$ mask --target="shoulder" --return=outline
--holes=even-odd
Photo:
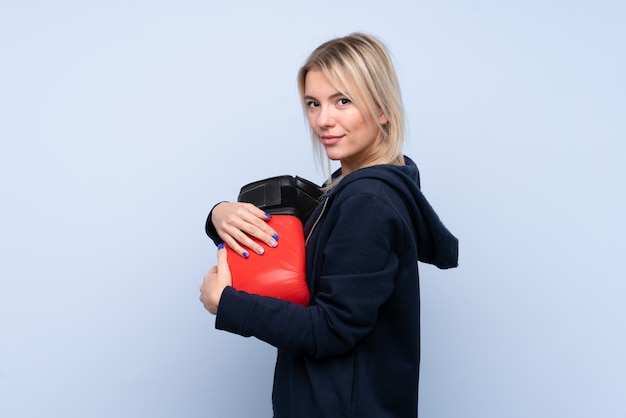
[[[336,192],[332,198],[330,206],[330,217],[338,222],[366,224],[376,221],[376,223],[399,222],[403,217],[398,209],[404,206],[402,197],[387,183],[379,179],[368,177],[353,179]]]
[[[363,168],[349,174],[343,178],[331,193],[344,196],[348,195],[361,194],[377,195],[386,189],[390,189],[393,183],[398,181],[395,174],[392,173],[389,167],[381,165]]]
[[[391,206],[396,206],[404,201],[403,196],[408,194],[404,187],[399,187],[400,183],[395,178],[367,175],[369,174],[364,168],[364,172],[354,173],[353,177],[349,176],[342,180],[343,184],[338,185],[337,189],[333,191],[333,197],[336,202],[352,201],[357,200],[361,201],[366,205],[377,205],[381,204]]]
[[[350,196],[362,194],[371,195],[379,195],[385,187],[385,183],[379,179],[370,177],[360,176],[361,177],[349,178],[344,179],[345,183],[338,188],[336,194],[345,198]]]

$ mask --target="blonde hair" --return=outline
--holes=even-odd
[[[359,168],[377,164],[389,164],[404,165],[404,160],[402,152],[405,127],[404,113],[399,85],[390,55],[386,47],[373,36],[362,33],[354,33],[347,36],[330,40],[317,47],[310,55],[297,74],[298,88],[306,112],[304,100],[306,74],[313,69],[320,69],[331,85],[351,100],[365,117],[369,117],[377,123],[382,139],[380,146]],[[309,126],[318,161],[323,165],[325,157],[324,149],[313,129]],[[382,113],[388,121],[384,124],[378,123]]]

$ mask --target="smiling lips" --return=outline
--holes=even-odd
[[[340,141],[343,136],[344,135],[339,136],[327,135],[322,135],[324,136],[320,136],[320,140],[323,144],[327,146],[336,144]]]

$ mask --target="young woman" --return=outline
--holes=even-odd
[[[273,394],[274,417],[333,417],[417,417],[420,328],[418,260],[445,268],[456,267],[458,241],[444,226],[420,191],[418,170],[414,163],[402,154],[404,119],[400,91],[393,66],[386,48],[373,36],[357,33],[323,43],[311,54],[298,73],[298,86],[314,141],[329,160],[338,160],[341,164],[321,202],[304,224],[306,247],[306,275],[311,295],[310,304],[305,307],[282,300],[245,293],[233,289],[225,250],[218,250],[218,264],[208,272],[201,287],[201,300],[209,312],[216,314],[216,328],[245,336],[254,336],[278,348]],[[245,257],[248,251],[260,252],[251,235],[273,247],[277,245],[275,231],[267,224],[264,212],[249,204],[225,202],[215,206],[208,218],[214,229],[213,238],[218,243],[224,242]]]

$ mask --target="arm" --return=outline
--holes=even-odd
[[[351,349],[374,327],[380,306],[388,299],[394,289],[394,280],[399,264],[393,241],[402,235],[402,223],[391,206],[374,194],[357,194],[342,202],[333,232],[324,249],[324,270],[318,279],[319,289],[311,306],[304,307],[280,300],[252,295],[227,287],[221,296],[216,324],[217,328],[247,336],[254,336],[282,349],[294,352],[304,352],[316,357],[338,355]]]

